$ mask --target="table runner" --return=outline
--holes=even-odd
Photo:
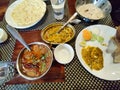
[[[0,88],[2,90],[55,90],[53,89],[62,90],[60,89],[67,90],[99,90],[99,89],[104,90],[120,90],[120,81],[108,81],[100,79],[92,75],[87,71],[85,69],[81,64],[78,59],[75,53],[75,56],[71,63],[66,65],[65,66],[65,82],[51,82],[47,83],[31,84],[27,84],[9,85],[2,85]],[[2,60],[10,60],[12,55],[11,56],[11,51],[12,53],[14,48],[15,42],[16,41],[12,38],[11,37],[8,41],[1,45],[0,44],[0,48],[2,55]],[[74,26],[76,30],[76,34],[74,39],[70,42],[68,42],[74,49],[75,51],[75,41],[77,36],[82,29],[92,24],[85,23],[81,23],[79,24]],[[49,23],[53,22],[57,22],[56,21],[52,15],[52,9],[50,5],[47,5],[48,9],[48,15],[45,20],[44,23],[39,26],[36,30],[39,29],[39,30]],[[109,15],[104,19],[99,21],[97,24],[103,24],[108,25],[114,27],[114,26],[111,20],[111,17]],[[5,29],[6,29],[5,27],[6,23],[4,19],[1,23],[0,21],[0,26]],[[67,21],[68,17],[66,17],[61,21]],[[11,0],[11,2],[13,1],[15,0]],[[10,48],[7,47],[10,46]]]

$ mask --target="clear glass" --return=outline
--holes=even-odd
[[[8,64],[4,62],[0,62],[0,84],[4,83],[6,78],[7,78],[8,74],[8,69],[9,71],[8,66]]]
[[[11,67],[13,69],[14,68],[14,64],[12,62],[4,61],[0,61],[0,85],[4,84],[7,80],[8,82],[8,78],[13,77],[14,71],[14,69],[12,72]],[[12,74],[13,75],[10,74],[11,72]],[[10,77],[10,75],[11,75],[11,76]]]
[[[52,7],[54,12],[54,15],[55,19],[59,20],[63,19],[64,15],[64,11],[65,3],[66,0],[50,0],[51,2]]]

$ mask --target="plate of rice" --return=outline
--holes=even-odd
[[[6,11],[5,15],[5,19],[7,23],[11,26],[15,28],[22,29],[31,27],[36,24],[42,19],[45,14],[46,10],[46,3],[42,0],[17,0],[11,4]]]

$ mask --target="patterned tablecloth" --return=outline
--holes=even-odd
[[[70,64],[65,65],[65,82],[49,82],[45,83],[29,84],[26,83],[26,84],[7,85],[4,84],[0,86],[0,90],[50,90],[58,90],[64,89],[69,90],[88,90],[92,89],[111,90],[120,90],[120,81],[108,81],[100,79],[96,77],[91,74],[86,70],[85,69],[81,64],[77,57],[76,52],[74,58]],[[9,35],[9,39],[5,42],[6,43],[0,44],[0,50],[2,55],[1,60],[4,61],[11,61],[12,54],[14,49],[14,46],[16,41],[6,29],[6,23],[4,19],[2,20],[4,21],[0,22],[0,28],[4,28]],[[35,26],[29,29],[32,30],[40,30],[48,24],[56,21],[53,16],[53,13],[51,5],[48,2],[47,5],[47,12],[44,19],[42,23],[39,23]],[[76,35],[74,39],[70,42],[68,42],[74,49],[75,51],[75,41],[77,36],[82,29],[92,24],[88,23],[84,23],[80,22],[82,23],[75,25],[74,26],[76,30]],[[95,24],[103,24],[111,26],[114,26],[111,20],[111,17],[109,16],[108,15],[105,19],[101,20]],[[68,12],[67,13],[66,11],[65,17],[62,21],[68,21],[66,20],[70,17],[67,16]],[[6,80],[10,80],[12,76],[12,74],[11,73],[11,77],[10,77]],[[11,2],[9,3],[11,3],[15,0],[11,0]],[[91,23],[94,24],[96,23]],[[68,11],[68,7],[67,10]]]

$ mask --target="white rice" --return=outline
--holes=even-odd
[[[46,6],[43,2],[42,0],[24,0],[14,8],[11,15],[15,23],[20,26],[25,26],[30,25],[36,22],[42,18],[46,10]]]

